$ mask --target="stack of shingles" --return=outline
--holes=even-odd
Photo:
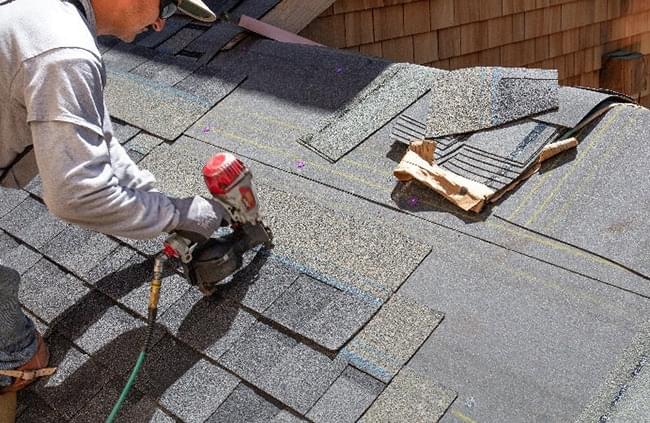
[[[419,180],[461,208],[478,212],[489,202],[495,201],[539,168],[539,163],[566,149],[576,146],[579,140],[572,138],[585,123],[599,116],[612,102],[624,102],[629,100],[619,95],[557,86],[557,71],[496,68],[473,68],[450,72],[437,78],[427,98],[428,110],[424,101],[408,115],[402,115],[392,131],[393,139],[408,143],[417,140],[434,140],[435,152],[432,157],[416,156],[416,152],[410,150],[394,172],[400,180]]]

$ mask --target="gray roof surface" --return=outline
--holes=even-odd
[[[409,135],[391,136],[407,114],[413,133],[423,132],[433,93],[422,88],[422,80],[445,72],[408,66],[330,49],[288,45],[265,40],[247,40],[231,51],[216,53],[240,30],[224,21],[209,28],[175,16],[163,33],[144,34],[133,47],[103,39],[110,80],[106,95],[117,136],[138,163],[156,175],[161,190],[176,195],[207,194],[199,169],[216,151],[236,152],[251,167],[265,217],[275,236],[275,249],[247,253],[246,264],[216,296],[204,297],[172,268],[165,273],[153,348],[121,414],[123,421],[252,422],[441,421],[445,422],[570,421],[585,416],[639,417],[648,410],[634,405],[646,394],[648,343],[638,341],[648,315],[650,290],[647,165],[649,110],[634,106],[618,106],[583,131],[578,149],[556,157],[526,183],[479,215],[464,213],[416,183],[397,183],[391,173],[408,147]],[[152,259],[161,241],[130,241],[94,233],[62,223],[46,212],[37,179],[24,191],[0,189],[0,262],[21,274],[19,300],[47,337],[58,373],[19,394],[19,421],[102,421],[116,400],[143,341]],[[560,87],[557,111],[466,137],[439,139],[438,159],[460,160],[460,144],[466,157],[490,156],[505,169],[521,170],[551,135],[573,127],[610,95]],[[234,12],[260,16],[276,2],[229,2]],[[611,408],[623,384],[631,389]],[[528,139],[532,131],[545,140]]]

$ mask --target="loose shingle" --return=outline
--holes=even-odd
[[[535,120],[569,128],[575,127],[587,116],[605,102],[628,102],[629,99],[609,93],[601,92],[594,90],[571,87],[560,87],[558,93],[559,105],[559,109],[539,116],[535,116]]]
[[[51,262],[46,259],[42,259],[24,274],[20,285],[19,300],[28,309],[48,324],[61,315],[72,306],[89,291],[80,280],[69,274],[64,273]]]
[[[479,67],[477,68],[462,69],[439,75],[430,87],[432,92],[430,110],[426,123],[426,136],[433,139],[453,135],[473,132],[505,124],[526,117],[558,108],[558,94],[557,71],[553,70],[517,69],[494,67]]]
[[[379,307],[378,303],[368,301],[363,297],[341,291],[315,279],[306,276],[302,276],[263,314],[267,317],[331,350],[337,350],[365,324]]]
[[[418,421],[434,422],[439,420],[455,399],[457,394],[449,389],[436,385],[422,378],[414,371],[409,368],[404,368],[388,386],[371,407],[359,421],[363,423],[382,422],[413,422]]]
[[[62,231],[67,228],[67,224],[50,214],[45,206],[32,198],[27,198],[11,213],[0,220],[0,228],[17,237],[33,247],[38,249],[51,240]]]
[[[201,360],[184,374],[169,387],[160,398],[160,403],[166,408],[188,423],[202,423],[219,407],[240,383],[239,379],[220,368],[209,363],[205,360]]]
[[[384,389],[385,385],[381,382],[362,372],[351,367],[347,367],[345,371],[319,400],[309,412],[306,417],[317,423],[338,422],[342,423],[347,422],[356,422],[359,417],[363,414]]]
[[[131,124],[167,140],[173,141],[188,127],[207,111],[210,105],[199,98],[177,89],[131,74],[127,74],[123,72],[109,71],[108,76],[109,81],[105,91],[106,102],[113,115]],[[156,104],[155,108],[150,106]]]
[[[206,420],[206,423],[257,423],[268,422],[279,413],[279,409],[246,386],[241,383],[230,395],[226,401]]]
[[[444,315],[396,293],[379,311],[367,325],[350,342],[341,353],[354,365],[381,380],[388,383],[415,353],[438,325],[442,319]]]
[[[215,296],[205,297],[196,289],[190,289],[185,295],[163,314],[159,317],[159,322],[167,328],[174,335],[211,358],[216,360],[222,355],[256,322],[255,318],[244,310],[234,305],[219,299]]]

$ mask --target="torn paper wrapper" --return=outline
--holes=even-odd
[[[436,147],[436,142],[429,140],[418,140],[411,143],[407,152],[393,173],[398,180],[405,182],[416,180],[438,193],[457,206],[464,210],[479,213],[487,203],[496,201],[539,170],[541,163],[569,149],[577,147],[578,142],[577,138],[571,138],[550,143],[542,149],[537,160],[517,179],[505,188],[498,191],[493,190],[485,185],[456,174],[440,167],[434,162],[434,154]]]

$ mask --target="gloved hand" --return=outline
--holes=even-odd
[[[170,199],[179,212],[180,216],[179,223],[173,231],[195,243],[202,244],[208,240],[219,226],[227,213],[221,204],[213,200],[208,200],[199,196],[179,199],[175,198]]]

